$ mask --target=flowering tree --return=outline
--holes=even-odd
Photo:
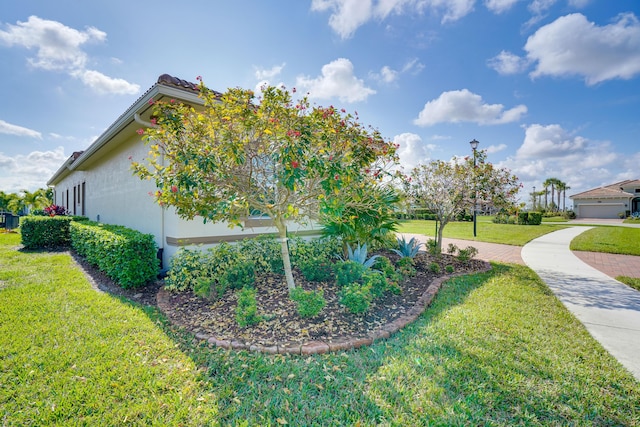
[[[457,216],[465,211],[474,209],[477,201],[485,204],[489,204],[498,208],[512,206],[515,202],[515,198],[521,186],[518,182],[518,178],[505,168],[496,168],[490,163],[486,162],[486,151],[478,151],[475,168],[473,158],[466,158],[461,161],[454,159],[450,162],[439,161],[433,161],[426,165],[419,165],[411,171],[411,179],[407,186],[408,193],[414,203],[432,210],[440,224],[436,238],[438,252],[442,251],[442,237],[445,226]]]
[[[306,97],[294,104],[291,93],[282,88],[266,87],[258,100],[252,91],[235,88],[220,94],[209,89],[201,82],[199,87],[205,108],[200,110],[173,101],[154,103],[152,127],[140,132],[150,146],[150,155],[145,162],[133,162],[133,171],[141,178],[154,180],[158,188],[155,194],[157,202],[165,206],[174,206],[181,217],[188,219],[200,217],[205,221],[226,221],[231,226],[241,226],[243,219],[252,214],[266,215],[272,219],[279,235],[287,285],[291,289],[295,288],[287,244],[287,221],[305,223],[319,218],[320,211],[331,213],[340,209],[351,189],[375,181],[370,172],[386,169],[385,165],[395,159],[395,146],[383,140],[378,132],[366,129],[359,123],[357,117],[335,108],[310,107]]]

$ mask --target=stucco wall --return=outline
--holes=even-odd
[[[66,189],[70,192],[70,205],[73,204],[73,187],[85,183],[85,215],[91,220],[109,224],[116,224],[154,235],[157,246],[163,249],[163,265],[169,267],[171,258],[182,246],[208,248],[221,239],[234,241],[261,233],[273,233],[277,231],[274,227],[262,226],[242,228],[229,228],[226,223],[204,223],[200,217],[190,221],[180,219],[173,208],[163,209],[157,205],[149,194],[156,191],[154,181],[144,181],[133,175],[130,168],[131,160],[142,161],[148,153],[148,148],[142,142],[139,136],[135,135],[108,153],[101,153],[86,171],[75,170],[67,177],[56,185],[56,203],[64,206],[73,213],[72,207],[66,205]],[[306,227],[293,224],[289,226],[289,232],[306,231],[317,229],[313,224]],[[192,239],[196,244],[184,245]],[[76,212],[80,216],[80,205]]]

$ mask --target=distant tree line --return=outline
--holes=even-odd
[[[10,212],[14,214],[26,214],[34,210],[43,209],[53,203],[53,189],[42,189],[42,188],[32,192],[27,190],[23,190],[17,193],[5,193],[4,191],[0,191],[0,212]]]

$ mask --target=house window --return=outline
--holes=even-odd
[[[68,210],[69,204],[69,190],[67,187],[66,194],[66,199],[65,210]]]
[[[85,216],[85,205],[86,189],[85,182],[82,183],[81,194],[82,194],[81,199],[82,200],[81,205],[81,215]]]
[[[73,215],[76,215],[77,196],[77,190],[75,185],[73,188]]]

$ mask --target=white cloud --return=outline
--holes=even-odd
[[[285,67],[286,63],[281,63],[283,64],[274,66],[270,69],[256,68],[255,75],[256,79],[261,80],[268,80],[272,79],[280,74]]]
[[[536,63],[536,68],[530,75],[534,78],[546,75],[555,76],[567,76],[576,75],[583,76],[588,86],[615,78],[629,79],[640,73],[640,24],[637,17],[631,13],[621,14],[610,25],[600,26],[588,21],[584,15],[577,13],[561,17],[537,30],[527,41],[525,48],[529,60]]]
[[[504,75],[516,74],[525,70],[529,66],[529,61],[510,52],[502,50],[496,57],[492,58],[488,61],[488,66],[498,72],[499,74]]]
[[[34,67],[50,71],[58,71],[65,72],[75,77],[80,77],[81,81],[99,93],[133,94],[139,92],[139,86],[120,79],[116,79],[105,76],[99,72],[86,69],[88,58],[87,54],[82,50],[82,46],[88,43],[106,41],[107,34],[97,28],[89,27],[82,31],[66,26],[60,22],[42,19],[36,16],[30,16],[26,22],[18,21],[16,25],[7,24],[7,31],[0,30],[0,41],[9,46],[17,46],[36,50],[36,56],[27,60]]]
[[[400,145],[397,151],[399,158],[399,162],[406,173],[419,164],[428,162],[431,152],[437,147],[432,144],[425,144],[419,135],[412,133],[403,133],[394,137],[393,142]]]
[[[312,0],[311,11],[323,12],[330,11],[329,25],[343,40],[352,36],[358,28],[373,19],[383,20],[391,13],[401,14],[405,13],[418,14],[423,13],[424,9],[429,9],[436,13],[442,15],[442,23],[452,22],[461,19],[472,11],[476,0],[351,0]],[[500,0],[504,2],[509,0]]]
[[[481,96],[473,93],[466,89],[461,90],[444,92],[437,98],[426,103],[423,109],[419,114],[418,118],[414,120],[414,124],[421,126],[430,126],[440,123],[474,122],[480,125],[492,125],[509,123],[518,121],[527,111],[526,105],[519,105],[509,110],[505,110],[503,104],[489,104],[483,103]]]
[[[311,11],[323,11],[331,10],[331,15],[329,19],[329,25],[334,31],[344,39],[351,37],[359,27],[371,19],[373,15],[372,4],[372,0],[312,0]]]
[[[573,136],[559,125],[553,124],[545,126],[538,124],[534,124],[526,127],[524,142],[522,146],[517,150],[517,158],[546,158],[544,159],[564,157],[571,154],[583,153],[586,147],[587,142],[585,138],[578,136]]]
[[[400,75],[406,73],[417,74],[424,69],[424,65],[416,58],[410,60],[404,65],[400,71],[392,69],[391,67],[386,65],[381,68],[380,72],[377,73],[373,72],[369,73],[370,77],[386,84],[390,84],[396,81],[400,78]]]
[[[503,151],[508,148],[506,144],[500,144],[498,145],[492,145],[487,148],[486,149],[487,153],[490,154],[496,153],[502,151]]]
[[[528,8],[533,14],[537,15],[541,15],[545,13],[549,9],[558,1],[556,0],[534,0],[529,4]]]
[[[0,190],[10,193],[18,192],[24,189],[31,191],[46,187],[46,182],[67,158],[64,152],[64,148],[60,146],[53,150],[47,151],[34,151],[26,155],[19,154],[13,157],[7,156],[0,152],[0,176],[4,177],[0,182]]]
[[[417,74],[421,72],[425,67],[418,59],[419,58],[414,58],[410,60],[402,67],[402,72],[410,72],[413,74]]]
[[[20,136],[24,136],[33,138],[42,139],[42,136],[40,132],[20,126],[9,123],[3,120],[0,120],[0,134],[6,134]]]
[[[557,124],[545,125],[535,124],[524,128],[525,134],[523,143],[514,157],[509,158],[496,166],[510,168],[521,180],[527,193],[535,186],[540,190],[542,181],[550,177],[555,177],[567,183],[571,188],[571,192],[567,192],[567,204],[569,195],[624,179],[631,178],[637,178],[637,161],[640,157],[640,152],[636,154],[634,163],[633,156],[623,156],[612,149],[612,144],[608,141],[596,141],[571,133]]]
[[[115,94],[134,94],[138,93],[140,89],[139,85],[130,83],[123,79],[109,77],[95,70],[84,70],[71,73],[71,75],[81,80],[84,84],[92,89],[99,94],[106,94],[110,93]]]
[[[343,102],[356,102],[366,100],[368,96],[377,93],[373,89],[366,87],[363,80],[359,79],[354,75],[353,64],[348,59],[340,58],[322,67],[321,76],[314,78],[303,76],[299,76],[296,81],[296,87],[304,91],[309,91],[309,98],[324,99],[329,99],[335,97],[339,98]]]
[[[512,8],[519,0],[485,0],[484,3],[487,8],[492,12],[496,14],[500,14],[506,12]]]

